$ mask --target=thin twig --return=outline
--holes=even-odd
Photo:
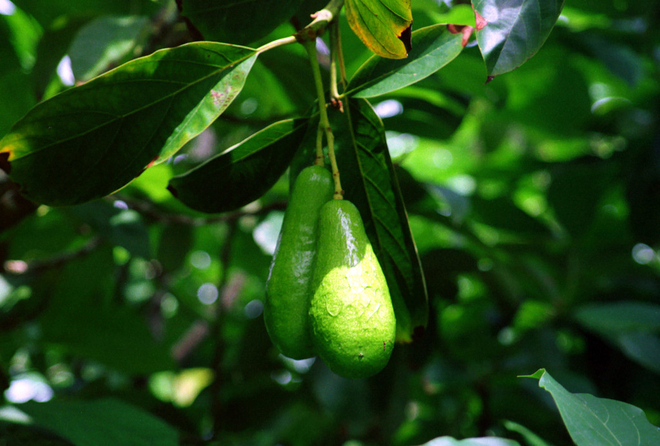
[[[106,197],[110,201],[114,201],[118,200],[125,203],[129,208],[152,220],[168,223],[175,223],[193,226],[202,226],[217,223],[230,222],[238,219],[244,216],[257,216],[262,215],[274,210],[284,210],[286,207],[286,202],[282,201],[273,202],[263,206],[255,210],[239,210],[222,214],[222,215],[207,217],[194,217],[182,214],[169,213],[162,210],[152,202],[122,195],[114,194]]]
[[[8,260],[2,265],[4,274],[19,275],[30,273],[38,273],[43,271],[61,266],[70,261],[81,258],[91,253],[100,245],[102,238],[98,236],[89,239],[85,245],[75,251],[62,253],[47,259],[35,260],[27,262],[22,260]]]

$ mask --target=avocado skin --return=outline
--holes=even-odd
[[[266,296],[264,306],[264,321],[271,340],[283,355],[295,359],[304,359],[315,355],[310,332],[308,315],[313,268],[317,249],[318,214],[321,206],[331,199],[334,191],[334,186],[331,173],[327,169],[315,165],[302,170],[296,179],[285,214],[275,253],[273,257],[266,285]]]
[[[378,373],[388,363],[394,345],[396,330],[396,320],[386,280],[365,231],[358,209],[347,200],[333,200],[322,206],[319,218],[319,235],[317,256],[312,285],[314,291],[309,310],[314,344],[320,356],[332,371],[347,378],[364,378]]]

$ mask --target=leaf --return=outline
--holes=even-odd
[[[83,85],[73,88],[37,105],[0,141],[0,153],[9,152],[12,179],[21,185],[23,193],[34,201],[51,205],[79,204],[108,194],[124,186],[138,175],[152,162],[161,162],[176,152],[188,141],[200,133],[222,113],[240,91],[256,57],[255,51],[248,48],[210,42],[196,42],[171,49],[161,50],[149,56],[131,61]]]
[[[377,56],[373,56],[360,67],[347,86],[347,95],[367,98],[385,94],[415,83],[429,76],[453,60],[462,50],[461,35],[449,32],[446,25],[434,25],[412,32],[412,49],[405,60],[393,60]]]
[[[77,446],[141,446],[158,444],[164,446],[178,446],[178,432],[162,420],[139,408],[111,398],[94,401],[51,401],[44,403],[30,402],[16,406],[30,416],[37,425],[67,439]]]
[[[461,440],[457,440],[451,437],[443,436],[434,439],[420,446],[520,446],[516,441],[494,437],[488,437],[472,438]]]
[[[148,17],[142,16],[103,16],[88,23],[82,27],[70,47],[68,53],[71,59],[71,67],[75,78],[79,81],[86,81],[102,73],[109,67],[124,62],[135,47],[137,38],[144,33],[144,29],[149,23]]]
[[[366,231],[386,276],[397,319],[397,342],[409,342],[422,333],[428,318],[427,292],[416,247],[411,234],[406,211],[386,143],[383,124],[365,99],[347,101],[346,114],[330,109],[329,114],[334,136],[337,161],[345,197],[358,207],[364,222]],[[298,170],[313,159],[314,143],[308,144],[303,143],[302,151],[297,158],[305,161],[294,167]],[[314,141],[317,129],[310,124],[310,140]]]
[[[278,122],[269,126],[219,155],[210,159],[196,168],[184,174],[171,179],[168,188],[170,192],[190,208],[203,212],[214,213],[231,211],[250,203],[265,194],[285,172],[291,161],[305,132],[307,125],[307,119],[295,120],[291,119]]]
[[[577,446],[603,446],[610,445],[615,446],[628,445],[651,446],[660,444],[660,429],[649,423],[643,411],[637,407],[626,403],[609,399],[598,398],[588,394],[573,394],[569,392],[550,376],[544,369],[540,369],[535,374],[527,377],[539,379],[539,386],[549,392],[553,397],[571,437]]]
[[[575,311],[574,316],[582,325],[594,331],[609,335],[616,335],[633,331],[656,332],[660,332],[660,305],[645,302],[627,301],[607,303],[595,303],[582,306]]]
[[[177,0],[181,13],[202,35],[204,39],[241,44],[248,44],[265,36],[281,24],[287,21],[294,15],[303,0],[279,0],[275,2],[270,0],[249,0],[229,1],[207,0]]]
[[[489,78],[511,71],[520,66],[537,53],[549,35],[561,12],[565,0],[473,0],[472,3],[476,13],[485,20],[485,25],[477,27],[477,41],[486,65]]]
[[[398,59],[405,58],[410,50],[410,29],[412,25],[412,14],[409,0],[346,0],[345,4],[347,20],[352,30],[369,49],[377,55],[385,58]]]
[[[550,444],[541,438],[529,429],[522,425],[518,423],[512,421],[506,420],[503,425],[509,430],[517,433],[521,435],[526,441],[529,446],[551,446]]]
[[[575,311],[574,316],[581,325],[601,336],[618,347],[626,356],[656,373],[660,373],[660,337],[656,334],[660,333],[660,305],[642,302],[624,301],[620,302],[601,304],[591,304],[580,307]]]

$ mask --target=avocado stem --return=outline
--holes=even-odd
[[[330,161],[335,188],[334,199],[343,199],[343,192],[340,180],[340,176],[337,165],[334,149],[334,139],[327,112],[327,107],[321,74],[316,51],[316,39],[303,42],[307,51],[312,69],[318,98],[319,112],[319,126],[317,136],[316,159],[315,163],[319,164],[319,158],[323,158],[322,145],[322,135],[325,134],[326,140],[328,147],[328,156]]]

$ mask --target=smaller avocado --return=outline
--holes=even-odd
[[[272,261],[266,285],[266,294],[264,306],[264,321],[271,340],[283,355],[295,359],[304,359],[315,355],[310,333],[308,315],[313,268],[317,249],[317,224],[320,207],[332,198],[334,187],[331,173],[325,168],[315,165],[302,170],[296,179],[285,214],[276,249]]]
[[[348,200],[332,200],[322,206],[319,217],[319,235],[317,256],[312,283],[313,294],[309,310],[314,344],[320,356],[332,371],[348,378],[364,378],[378,373],[388,362],[394,346],[396,331],[396,320],[385,277],[365,231],[362,219],[357,208]]]

